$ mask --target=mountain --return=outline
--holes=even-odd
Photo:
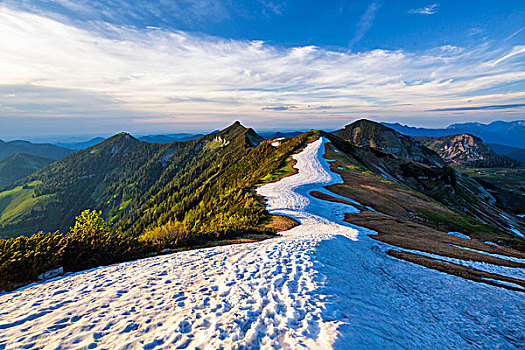
[[[382,123],[382,124],[408,136],[426,136],[435,137],[450,136],[463,133],[467,133],[482,139],[486,144],[493,143],[519,148],[525,148],[525,124],[525,120],[510,121],[512,122],[496,121],[488,124],[476,123],[461,123],[453,124],[444,129],[419,128],[402,125],[398,123]]]
[[[487,143],[497,143],[520,148],[525,148],[525,120],[510,121],[512,122],[496,121],[488,124],[478,123],[463,123],[450,125],[447,129],[456,131],[458,133],[464,133],[466,132],[474,135],[480,138]]]
[[[205,135],[201,134],[179,133],[174,134],[158,135],[152,135],[142,136],[138,137],[139,140],[150,143],[168,143],[184,141],[195,140]]]
[[[497,153],[501,155],[504,155],[510,158],[520,161],[522,165],[525,165],[525,149],[523,148],[516,148],[514,147],[497,144],[492,143],[487,145]]]
[[[71,149],[76,151],[84,149],[90,147],[99,143],[105,140],[105,138],[101,137],[96,137],[86,141],[76,142],[56,143],[54,144],[60,147]]]
[[[265,141],[251,129],[245,128],[237,122],[222,131],[204,136],[196,140],[163,144],[154,144],[140,141],[128,134],[121,133],[87,149],[72,154],[57,162],[14,184],[7,190],[0,193],[0,234],[4,237],[31,234],[40,230],[48,231],[67,230],[74,222],[74,218],[87,207],[102,211],[105,218],[110,219],[123,231],[137,235],[164,225],[183,225],[195,233],[221,235],[257,226],[264,211],[255,198],[247,189],[262,178],[280,167],[285,158],[305,140],[301,137],[284,142],[278,147],[272,146],[270,141]]]
[[[415,127],[407,125],[403,125],[399,123],[392,123],[382,122],[381,124],[390,128],[398,132],[411,137],[424,136],[434,137],[447,136],[455,134],[455,132],[451,130],[444,128],[427,128]]]
[[[477,181],[445,164],[439,167],[397,156],[391,153],[380,149],[367,146],[355,146],[332,134],[325,134],[336,148],[346,155],[352,169],[359,169],[366,174],[371,174],[383,178],[388,182],[396,183],[429,197],[450,209],[486,225],[482,230],[489,232],[493,230],[501,230],[513,236],[513,230],[521,224],[505,211],[507,209],[497,207],[497,200],[486,188]],[[375,196],[386,191],[391,193],[392,189],[383,189],[376,187],[369,187]],[[425,220],[432,221],[437,217],[430,211],[425,213]],[[457,220],[451,228],[464,218]],[[378,206],[374,202],[372,207]],[[361,201],[360,197],[354,200]],[[465,229],[462,223],[461,230]],[[398,196],[394,191],[393,196]]]
[[[107,255],[107,241],[94,240],[102,249],[86,250],[97,245],[90,240],[85,250],[76,249],[75,232],[69,235],[36,235],[31,239],[21,238],[0,243],[0,276],[16,277],[32,263],[50,279],[1,296],[2,343],[7,348],[57,348],[111,348],[262,349],[296,348],[309,349],[479,349],[518,349],[523,342],[523,305],[525,254],[494,244],[486,244],[483,236],[466,237],[455,232],[434,229],[425,225],[425,221],[398,213],[413,214],[412,206],[423,204],[448,218],[459,218],[457,214],[420,194],[370,174],[351,169],[343,152],[336,153],[330,143],[318,138],[294,156],[299,174],[257,188],[257,193],[266,198],[268,211],[285,213],[301,223],[290,232],[258,243],[182,250],[144,259],[130,258],[127,263],[105,262],[99,268],[55,278],[59,274],[71,271],[62,257],[73,249],[80,262]],[[335,198],[337,191],[363,188],[363,192],[384,199],[382,207],[377,199],[370,210],[356,202],[352,192]],[[116,241],[112,247],[122,251]],[[323,191],[325,200],[316,197]],[[342,176],[346,183],[338,184]]]
[[[0,161],[0,188],[2,188],[17,180],[25,177],[50,164],[54,162],[55,160],[51,158],[37,156],[35,155],[23,153],[16,153]]]
[[[367,120],[360,120],[346,126],[342,129],[333,133],[337,136],[348,141],[354,145],[361,147],[366,146],[379,149],[410,160],[434,166],[440,167],[445,164],[438,154],[430,150],[416,140],[415,140],[379,123]]]
[[[481,167],[485,168],[504,167],[516,167],[520,166],[520,162],[503,155],[497,154],[479,138],[466,133],[463,134],[439,137],[417,137],[417,140],[436,153],[449,164],[455,164],[470,167]]]
[[[260,185],[295,173],[294,165],[301,166],[308,171],[314,170],[312,179],[299,171],[301,182],[317,187],[303,186],[300,190],[310,196],[325,196],[346,201],[363,213],[357,220],[359,226],[399,236],[377,238],[398,247],[421,250],[431,254],[454,251],[446,239],[439,245],[427,232],[441,230],[438,234],[448,238],[450,231],[465,233],[481,242],[489,241],[523,250],[525,241],[519,237],[525,228],[515,209],[507,210],[499,206],[511,197],[495,198],[493,189],[487,190],[483,184],[441,162],[436,165],[432,158],[438,156],[417,142],[376,123],[362,121],[356,125],[345,128],[349,142],[332,133],[313,131],[278,142],[264,139],[254,131],[237,122],[223,130],[194,140],[164,144],[143,142],[126,133],[121,133],[87,149],[71,154],[0,191],[0,236],[4,238],[28,236],[10,240],[0,240],[0,275],[9,276],[8,283],[0,288],[14,288],[58,267],[68,272],[135,259],[164,251],[213,244],[220,240],[232,240],[239,237],[267,236],[284,226],[291,228],[298,223],[290,218],[270,215],[265,209],[264,200],[256,195]],[[345,190],[359,195],[347,197],[353,201],[332,197],[318,185],[327,178],[322,165],[340,173]],[[282,199],[271,204],[280,208],[294,203],[272,185],[267,186]],[[335,213],[330,206],[315,201],[310,210]],[[466,251],[452,258],[466,258],[473,251]],[[310,161],[290,155],[299,151]],[[461,278],[467,272],[451,266]],[[325,150],[329,152],[326,159],[321,157]],[[295,213],[303,221],[300,210]],[[475,244],[470,249],[482,248]]]
[[[19,140],[7,142],[0,140],[0,160],[10,156],[16,153],[24,153],[38,156],[43,157],[51,158],[55,160],[61,159],[69,154],[73,152],[73,150],[65,148],[50,144],[44,144],[32,143],[27,141],[23,141]]]

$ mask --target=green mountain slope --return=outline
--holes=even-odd
[[[0,188],[2,188],[17,180],[27,176],[55,161],[55,159],[23,153],[16,153],[0,161]]]
[[[97,145],[70,155],[14,185],[12,189],[0,193],[6,213],[0,206],[0,234],[4,237],[31,234],[39,230],[50,231],[58,230],[65,231],[73,224],[75,216],[87,208],[100,210],[105,218],[111,219],[115,223],[115,227],[137,235],[164,225],[183,225],[185,230],[195,233],[219,235],[255,227],[263,216],[264,209],[259,205],[255,197],[248,189],[256,184],[260,179],[279,168],[289,154],[305,140],[306,136],[284,141],[279,148],[273,147],[269,141],[265,141],[252,130],[245,128],[237,122],[224,130],[203,137],[197,140],[167,144],[152,144],[140,141],[127,134],[116,135]]]
[[[7,142],[0,140],[0,160],[10,156],[16,153],[23,153],[30,154],[42,157],[53,158],[51,159],[57,160],[61,159],[74,151],[72,150],[54,145],[50,144],[43,144],[33,143],[26,141],[19,141],[21,140]]]
[[[483,167],[487,168],[498,167],[516,167],[520,165],[519,161],[510,158],[504,155],[497,154],[479,138],[469,134],[463,133],[463,134],[439,137],[417,137],[417,140],[440,155],[448,164],[453,164],[471,167]]]
[[[507,213],[504,208],[498,208],[496,198],[480,184],[471,178],[447,165],[435,166],[399,157],[380,149],[367,146],[355,146],[334,135],[326,135],[337,148],[349,156],[362,169],[393,182],[400,184],[425,195],[435,200],[449,208],[475,219],[484,224],[489,225],[496,230],[502,230],[514,236],[513,229],[518,228],[525,233],[525,228],[520,221]],[[434,219],[432,213],[426,213],[428,221]]]
[[[445,164],[438,154],[430,150],[415,140],[381,124],[367,120],[360,120],[344,127],[344,129],[337,131],[334,134],[344,140],[348,141],[353,145],[362,147],[367,146],[374,148],[380,149],[386,152],[414,161],[434,166],[442,166]]]

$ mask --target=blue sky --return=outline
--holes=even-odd
[[[123,130],[137,133],[212,130],[237,120],[259,129],[278,128],[289,129],[336,128],[362,117],[383,121],[397,121],[420,126],[445,126],[453,122],[524,119],[525,96],[525,2],[512,0],[498,1],[362,1],[182,0],[178,1],[68,0],[4,0],[0,7],[0,138],[58,134],[109,134]]]

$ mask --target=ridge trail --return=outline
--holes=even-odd
[[[267,198],[268,210],[273,214],[288,215],[302,224],[281,234],[283,236],[252,244],[225,246],[182,252],[99,268],[39,284],[0,296],[0,349],[40,348],[97,349],[169,349],[290,348],[294,349],[363,348],[457,348],[519,348],[525,341],[520,329],[525,329],[523,294],[451,276],[389,257],[385,252],[387,246],[368,237],[373,232],[343,222],[344,213],[358,210],[348,205],[323,201],[310,196],[310,192],[341,181],[340,176],[329,171],[329,163],[323,156],[327,139],[320,138],[295,155],[297,174],[258,188],[257,192]]]

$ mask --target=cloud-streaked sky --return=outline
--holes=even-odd
[[[236,120],[259,129],[282,128],[287,129],[336,128],[362,117],[385,121],[397,121],[422,126],[445,126],[453,122],[523,119],[525,110],[525,5],[522,1],[338,1],[295,1],[159,0],[155,1],[93,0],[8,0],[0,3],[0,138],[61,134],[109,134],[123,130],[139,133],[165,133],[216,129]]]

